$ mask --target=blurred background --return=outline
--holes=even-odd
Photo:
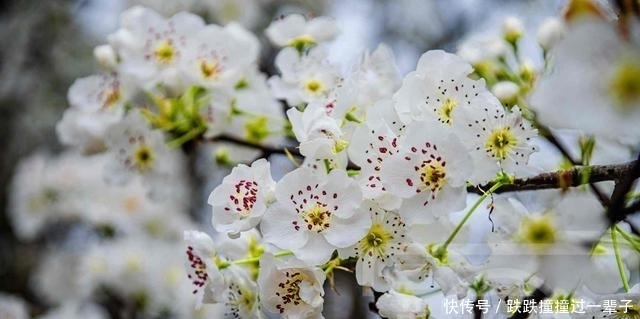
[[[99,67],[93,57],[93,47],[106,42],[106,36],[118,28],[120,12],[133,5],[139,4],[151,7],[168,17],[177,12],[187,10],[200,14],[210,23],[224,24],[235,20],[256,33],[263,43],[261,70],[269,74],[275,73],[272,64],[275,52],[265,39],[263,29],[274,19],[284,14],[298,12],[310,16],[328,15],[335,18],[341,32],[331,47],[331,59],[346,67],[354,62],[364,49],[372,50],[381,42],[391,45],[401,74],[412,71],[420,55],[427,50],[436,48],[456,52],[462,43],[501,36],[501,27],[505,17],[514,16],[521,20],[525,28],[521,54],[538,66],[543,57],[535,46],[535,30],[545,18],[559,14],[565,0],[371,0],[320,1],[308,0],[190,0],[186,1],[158,0],[58,0],[54,1],[18,0],[0,2],[0,151],[2,155],[0,159],[0,267],[0,318],[4,319],[1,309],[12,303],[9,295],[17,297],[30,317],[44,316],[63,305],[65,296],[74,297],[76,293],[57,290],[66,287],[63,278],[80,276],[87,265],[73,257],[88,249],[87,243],[100,242],[111,236],[109,227],[89,226],[74,219],[50,220],[34,236],[21,236],[17,233],[14,216],[19,205],[16,201],[27,200],[29,205],[43,205],[42,212],[61,194],[47,193],[37,202],[18,193],[16,187],[25,188],[29,181],[37,188],[45,180],[42,176],[48,167],[80,172],[92,170],[91,166],[74,162],[73,156],[63,158],[52,164],[49,158],[58,158],[63,150],[56,137],[55,126],[68,106],[67,91],[75,79],[95,73]],[[180,238],[180,228],[189,229],[194,224],[206,224],[210,218],[210,211],[205,199],[212,187],[228,170],[223,169],[217,174],[203,173],[186,181],[192,189],[203,189],[192,193],[191,200],[178,204],[190,213],[174,226]],[[126,312],[122,308],[135,307],[111,295],[108,291],[94,301],[104,316],[127,318],[131,317],[168,318],[182,316],[175,313],[158,311],[146,313]],[[345,307],[339,303],[328,304],[325,308],[327,318],[365,318],[370,316],[366,302],[356,300]],[[21,177],[18,183],[14,178],[18,167],[34,175]],[[177,266],[182,264],[181,255],[178,251]],[[340,299],[328,292],[328,299]],[[66,285],[67,290],[83,289]]]

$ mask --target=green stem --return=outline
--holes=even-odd
[[[171,148],[177,148],[181,146],[188,141],[193,139],[203,133],[206,129],[206,127],[202,126],[191,129],[189,132],[188,132],[181,136],[166,143]]]
[[[616,260],[617,265],[621,280],[626,293],[628,293],[630,289],[630,287],[626,277],[626,274],[623,267],[622,259],[620,253],[615,229],[611,229],[611,234],[612,242]]]
[[[498,181],[486,192],[481,196],[476,201],[469,210],[463,218],[458,224],[454,230],[446,240],[443,245],[437,248],[435,257],[438,258],[438,256],[443,256],[446,254],[446,250],[449,244],[453,241],[464,225],[473,213],[482,202],[494,192],[499,188],[505,184],[503,181]]]
[[[622,229],[620,228],[616,225],[614,225],[615,231],[616,231],[633,247],[636,251],[640,252],[640,244],[633,238]]]
[[[326,267],[324,270],[325,274],[330,274],[333,270],[335,268],[340,265],[341,261],[339,258],[334,258],[336,259],[330,260],[331,261],[327,262]]]
[[[233,264],[236,265],[250,264],[257,263],[261,257],[262,256],[256,256],[258,257],[253,257],[236,260],[230,263],[229,265]],[[293,254],[293,252],[289,250],[284,250],[274,254],[274,257],[279,257],[291,255]]]

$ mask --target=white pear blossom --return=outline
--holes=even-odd
[[[555,205],[549,210],[531,213],[516,200],[512,199],[495,208],[493,214],[493,219],[496,224],[502,224],[505,230],[494,234],[495,238],[490,240],[494,254],[510,255],[515,256],[522,255],[524,259],[534,255],[538,260],[537,273],[545,282],[547,286],[570,291],[576,288],[582,277],[590,273],[593,265],[590,259],[590,253],[589,244],[601,236],[607,226],[601,205],[590,193],[582,191],[573,191],[568,193]],[[580,265],[579,267],[566,267],[571,264]]]
[[[337,35],[338,31],[336,23],[332,18],[324,17],[316,17],[308,20],[303,16],[299,14],[291,14],[274,21],[265,29],[265,33],[271,42],[278,46],[291,46],[297,48],[303,48],[333,39]]]
[[[460,121],[462,125],[459,135],[471,155],[474,165],[474,171],[469,180],[475,184],[485,182],[494,178],[500,170],[512,175],[525,175],[529,173],[527,165],[530,155],[538,149],[533,140],[537,135],[537,131],[528,120],[524,118],[517,106],[510,111],[504,110],[496,99],[492,102],[482,102],[477,110],[465,110],[460,112]]]
[[[375,121],[366,121],[368,123],[358,126],[355,130],[350,141],[348,151],[351,160],[360,167],[359,175],[355,178],[358,180],[365,198],[374,200],[379,203],[382,207],[390,209],[398,208],[400,204],[399,199],[386,190],[381,178],[381,168],[384,161],[397,152],[399,147],[398,142],[398,138],[384,122],[372,123]]]
[[[376,303],[376,306],[379,310],[380,315],[384,318],[395,319],[426,319],[430,318],[430,311],[428,303],[424,300],[415,296],[397,292],[392,290],[382,295]]]
[[[229,176],[225,177],[221,184],[213,190],[209,197],[208,202],[212,207],[212,224],[217,231],[226,233],[232,237],[237,237],[241,233],[254,227],[260,222],[269,202],[273,200],[273,195],[276,184],[271,177],[270,164],[264,158],[256,161],[249,167],[243,164],[235,167]]]
[[[386,291],[390,288],[389,284],[385,278],[383,271],[387,268],[392,267],[397,261],[395,256],[401,249],[405,242],[405,225],[401,218],[396,212],[390,211],[386,211],[373,202],[369,201],[364,201],[363,206],[370,214],[372,221],[371,227],[365,236],[356,244],[348,248],[338,250],[341,258],[350,257],[354,256],[358,258],[355,269],[356,275],[356,279],[359,285],[371,287],[377,291]]]
[[[301,112],[294,108],[288,109],[287,114],[291,123],[292,129],[297,139],[300,143],[299,147],[301,154],[314,159],[326,159],[335,157],[335,155],[343,151],[348,144],[347,140],[343,138],[343,133],[340,127],[340,122],[328,114],[328,107],[320,102],[315,102],[310,104]]]
[[[564,38],[556,44],[551,52],[554,64],[552,72],[542,77],[531,96],[531,107],[536,113],[540,122],[555,128],[571,128],[584,133],[603,137],[629,145],[637,146],[640,139],[640,97],[640,41],[637,37],[623,38],[614,25],[604,21],[585,18],[570,25]],[[636,23],[631,23],[629,32],[633,34],[640,26]]]
[[[327,51],[321,47],[316,47],[310,50],[308,54],[301,56],[294,48],[286,48],[280,51],[276,57],[275,64],[281,74],[280,76],[272,76],[268,81],[274,94],[278,98],[285,99],[290,106],[294,106],[304,103],[308,103],[314,101],[324,101],[337,86],[341,79],[337,69],[327,60]]]
[[[121,28],[109,36],[109,43],[118,54],[120,61],[118,70],[122,76],[130,79],[142,88],[149,89],[161,83],[170,87],[181,87],[178,67],[185,58],[185,54],[193,35],[200,31],[205,25],[203,20],[198,16],[184,12],[178,13],[167,20],[155,11],[139,6],[126,10],[122,15]]]
[[[164,198],[171,195],[172,189],[170,181],[175,182],[174,178],[180,175],[181,153],[170,150],[165,143],[163,133],[150,128],[140,113],[134,111],[126,116],[123,121],[110,127],[106,136],[106,142],[112,159],[105,166],[105,181],[117,185],[127,184],[134,175],[142,175],[149,188],[149,195],[155,198]]]
[[[387,191],[404,199],[399,212],[408,223],[428,222],[436,216],[442,216],[464,208],[466,191],[466,180],[472,170],[472,163],[462,144],[455,135],[437,132],[436,128],[440,127],[438,123],[423,121],[414,121],[407,128],[406,134],[398,143],[399,150],[383,162],[380,171],[381,180]]]
[[[222,302],[221,297],[218,293],[223,290],[225,285],[223,277],[214,260],[215,256],[215,249],[213,240],[207,234],[197,231],[184,231],[184,239],[187,245],[186,254],[186,262],[188,277],[194,287],[192,293],[196,298],[196,307],[200,307],[202,303]]]
[[[262,220],[261,227],[265,241],[273,244],[280,248],[292,250],[297,257],[311,264],[316,265],[327,262],[336,248],[345,248],[358,242],[366,233],[370,227],[371,220],[368,214],[358,209],[361,204],[361,192],[355,181],[348,177],[344,171],[337,169],[325,176],[320,176],[308,168],[301,167],[287,174],[276,184],[276,202],[269,207]]]
[[[65,112],[61,121],[57,124],[56,128],[60,141],[64,144],[79,147],[84,150],[92,151],[99,150],[104,147],[104,135],[109,126],[118,122],[124,117],[124,107],[133,92],[129,86],[122,84],[117,74],[108,73],[79,78],[73,83],[68,92],[68,99],[70,106]]]
[[[324,293],[323,286],[326,276],[320,268],[309,266],[295,259],[277,259],[269,253],[265,253],[260,260],[261,270],[257,280],[259,289],[261,305],[270,312],[281,315],[287,319],[301,319],[305,318],[314,319],[322,318],[323,298]]]
[[[209,87],[233,88],[243,75],[257,59],[259,47],[257,38],[239,26],[234,24],[224,28],[216,25],[207,25],[195,34],[185,50],[181,68],[188,83]]]
[[[460,125],[456,119],[457,109],[462,108],[474,109],[478,106],[473,101],[491,95],[486,89],[483,80],[474,80],[468,77],[473,71],[473,67],[458,56],[439,50],[425,52],[420,58],[416,70],[408,74],[404,79],[402,85],[394,96],[395,108],[401,120],[406,123],[416,120],[430,119],[439,121],[443,127],[456,127]]]

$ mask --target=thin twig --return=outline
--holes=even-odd
[[[226,135],[221,135],[209,140],[209,141],[214,142],[218,141],[221,142],[227,142],[234,143],[238,145],[243,146],[254,148],[260,150],[262,153],[262,157],[267,157],[273,154],[279,154],[286,155],[285,148],[287,149],[290,154],[299,157],[303,157],[300,153],[297,147],[293,146],[289,147],[275,147],[272,146],[254,143],[238,138]]]

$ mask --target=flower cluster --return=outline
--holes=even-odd
[[[571,1],[565,19],[547,20],[537,33],[545,66],[537,68],[523,58],[520,43],[524,27],[516,17],[505,20],[502,37],[491,41],[472,39],[462,45],[457,55],[436,49],[422,54],[414,70],[403,77],[397,70],[392,50],[384,44],[364,53],[350,68],[342,68],[329,58],[329,44],[339,33],[334,19],[290,14],[273,21],[263,33],[279,51],[274,57],[275,73],[269,76],[259,70],[260,40],[235,22],[219,27],[183,11],[167,19],[149,8],[136,6],[123,13],[120,27],[94,52],[104,72],[77,80],[69,90],[69,107],[57,127],[61,142],[87,153],[49,162],[38,156],[25,163],[14,183],[13,223],[21,237],[33,238],[49,216],[43,210],[84,219],[117,234],[131,232],[135,236],[93,247],[87,255],[67,257],[75,266],[66,271],[75,279],[80,300],[104,286],[124,296],[138,296],[151,314],[163,313],[167,304],[177,304],[173,316],[195,316],[182,306],[214,304],[212,312],[225,318],[264,318],[270,314],[284,318],[322,318],[325,290],[337,271],[353,271],[358,285],[376,292],[375,309],[384,318],[446,317],[441,306],[443,298],[491,300],[495,316],[508,317],[522,309],[507,306],[507,301],[535,298],[573,302],[579,298],[595,303],[607,294],[636,289],[640,237],[607,207],[631,208],[638,203],[630,181],[625,191],[610,184],[573,188],[590,182],[591,166],[605,151],[599,142],[626,150],[618,158],[626,160],[639,146],[640,53],[638,25],[630,23],[624,38],[590,1]],[[207,190],[213,236],[198,230],[183,231],[183,246],[167,239],[147,252],[149,238],[176,238],[176,230],[197,229],[174,212],[187,212],[187,166],[202,152],[208,153],[203,170],[233,166],[228,175]],[[579,177],[561,171],[538,192],[502,193],[506,186],[516,190],[544,169],[555,170],[568,163],[581,165]],[[281,150],[295,167],[286,173],[276,167],[274,154]],[[222,140],[258,150],[261,154],[217,143],[213,158],[209,146]],[[40,279],[42,288],[56,281],[44,268]],[[553,146],[566,158],[549,165]],[[566,150],[561,142],[577,137],[579,146]],[[633,299],[638,314],[637,295],[618,295],[609,299]],[[590,2],[592,11],[570,14]],[[84,170],[105,172],[99,180]],[[89,203],[92,214],[77,213]],[[103,194],[100,198],[85,196],[90,192]],[[132,227],[130,219],[145,226]]]

